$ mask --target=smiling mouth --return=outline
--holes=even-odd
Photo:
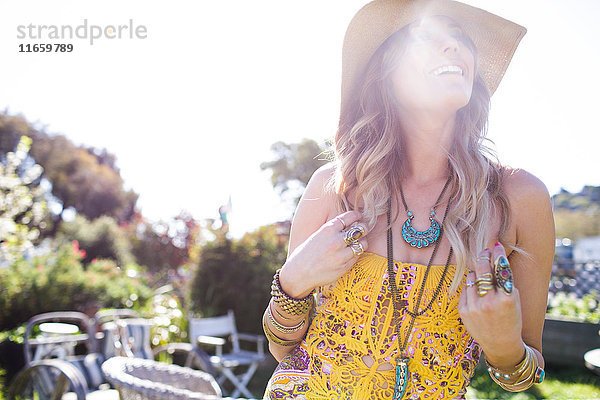
[[[445,65],[435,69],[432,71],[433,75],[438,76],[444,74],[457,74],[464,77],[464,73],[463,68],[457,65]]]

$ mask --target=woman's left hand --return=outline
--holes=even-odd
[[[518,289],[512,283],[512,272],[510,276],[510,283],[507,287],[511,293],[496,281],[494,268],[501,256],[505,258],[499,262],[502,266],[504,260],[508,261],[504,247],[498,242],[492,250],[486,249],[479,253],[474,271],[470,272],[467,277],[467,285],[463,290],[459,301],[458,310],[462,320],[469,334],[479,343],[486,355],[489,362],[493,359],[514,365],[518,362],[523,350],[523,343],[521,335],[522,325],[521,309]],[[478,286],[476,282],[478,278],[490,278],[491,275],[491,282],[486,293],[479,293]],[[485,289],[485,281],[481,288]]]

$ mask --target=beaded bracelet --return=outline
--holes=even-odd
[[[307,296],[301,299],[295,299],[286,294],[281,287],[279,276],[281,269],[278,269],[274,275],[273,281],[271,287],[271,295],[278,306],[290,315],[302,315],[307,313],[312,307],[314,298],[313,297],[314,290]]]
[[[304,318],[297,324],[293,326],[287,326],[283,325],[276,320],[273,316],[270,303],[267,308],[267,312],[268,318],[272,325],[280,332],[286,334],[294,333],[301,329],[304,325],[306,320]]]
[[[295,346],[301,343],[302,339],[294,340],[285,340],[278,337],[270,330],[267,324],[266,319],[266,314],[263,315],[262,323],[264,332],[269,341],[281,346],[287,346],[285,347]]]

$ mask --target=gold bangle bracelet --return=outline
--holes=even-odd
[[[302,339],[294,340],[285,340],[278,337],[269,329],[266,320],[266,315],[263,315],[262,323],[264,332],[268,340],[278,345],[288,347],[297,345],[301,343]]]
[[[290,318],[285,316],[275,308],[272,308],[272,310],[270,310],[280,318],[285,321],[296,321],[300,318]],[[271,307],[272,302],[269,302],[269,307]],[[304,318],[304,316],[301,317]],[[277,304],[276,302],[275,304]]]
[[[501,370],[493,366],[486,360],[488,372],[498,378],[503,378],[504,380],[508,380],[512,377],[523,373],[530,361],[531,355],[528,346],[525,346],[525,355],[521,361],[515,365],[514,370],[511,372]]]
[[[504,373],[492,366],[488,362],[488,371],[491,377],[499,386],[508,391],[514,392],[526,390],[534,384],[543,382],[545,375],[544,370],[539,366],[539,362],[532,348],[526,345],[526,358],[516,366],[516,371],[509,374]],[[513,383],[503,382],[500,378],[507,380],[514,376],[518,376],[517,381]],[[526,386],[520,386],[526,384]]]
[[[282,333],[287,334],[293,333],[298,331],[304,326],[306,319],[304,318],[297,324],[293,326],[286,326],[280,323],[274,318],[272,313],[270,303],[267,308],[267,312],[268,318],[271,323],[276,330]]]

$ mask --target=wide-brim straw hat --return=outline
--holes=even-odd
[[[424,17],[440,15],[449,17],[459,23],[467,35],[473,40],[478,52],[478,67],[488,87],[490,93],[494,93],[500,82],[520,41],[526,32],[526,28],[484,10],[459,2],[448,0],[374,0],[359,10],[349,24],[344,40],[342,58],[341,116],[342,116],[352,99],[359,95],[360,82],[370,58],[384,41],[395,32],[407,25]]]

